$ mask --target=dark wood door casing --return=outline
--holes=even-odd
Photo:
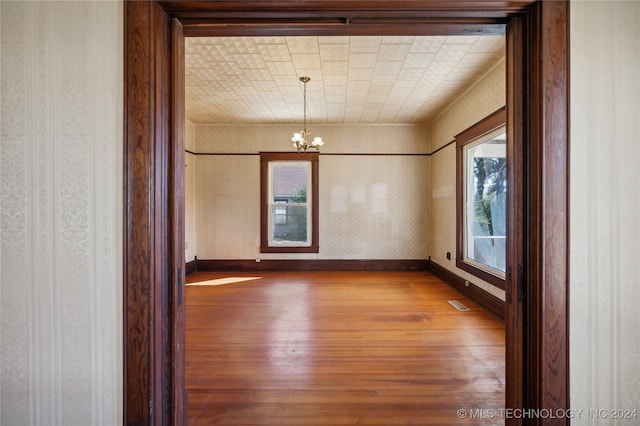
[[[184,144],[183,140],[184,104],[184,86],[174,85],[176,73],[183,72],[184,52],[180,49],[181,29],[179,22],[172,22],[164,11],[154,2],[126,2],[125,6],[124,163],[124,247],[123,254],[124,400],[123,407],[124,423],[130,425],[154,425],[183,424],[184,410],[184,320],[180,284],[184,261]]]
[[[505,310],[505,332],[507,343],[505,347],[505,379],[510,391],[506,393],[505,408],[520,408],[525,401],[524,390],[525,384],[523,358],[525,353],[523,317],[523,302],[518,294],[518,266],[524,264],[524,194],[524,158],[525,132],[524,113],[526,109],[525,98],[526,66],[524,62],[524,47],[526,38],[525,19],[521,17],[511,19],[507,33],[507,99],[507,146],[508,180],[509,190],[507,196],[507,235],[509,235],[507,249],[506,297]],[[515,419],[507,419],[506,424],[519,424]]]
[[[170,305],[173,320],[170,326],[171,333],[170,346],[172,367],[169,372],[171,383],[169,391],[172,398],[170,418],[173,424],[187,424],[187,401],[185,381],[185,317],[184,308],[185,258],[185,172],[185,84],[176,84],[184,79],[185,71],[185,60],[183,28],[181,22],[174,18],[171,22],[172,35],[171,40],[171,73],[174,77],[171,86],[171,108],[173,120],[170,120],[172,130],[169,148],[170,160],[170,168],[167,172],[169,179],[169,204],[172,222],[169,228],[170,242],[172,248],[170,266],[171,281],[170,290],[171,294]]]
[[[162,165],[162,158],[156,155],[156,132],[160,131],[163,124],[154,114],[157,109],[155,105],[156,93],[156,69],[154,58],[157,42],[161,44],[163,18],[156,22],[152,5],[141,3],[126,3],[125,14],[125,75],[124,92],[125,106],[124,129],[124,225],[123,299],[124,355],[124,415],[126,424],[160,424],[160,416],[149,405],[155,394],[163,395],[162,382],[154,379],[163,376],[160,360],[165,349],[162,338],[161,322],[155,322],[156,312],[163,304],[161,290],[166,287],[162,271],[157,269],[154,260],[166,257],[161,240],[162,221],[156,220],[156,210],[162,208],[162,191],[157,190],[163,181],[156,176],[156,169]],[[152,33],[157,33],[160,40],[152,37]]]
[[[525,308],[523,313],[525,321],[525,344],[528,349],[524,367],[530,380],[527,389],[534,408],[539,407],[569,408],[569,352],[568,303],[569,213],[568,209],[569,177],[569,3],[544,1],[536,4],[531,15],[530,54],[527,60],[531,75],[528,91],[528,142],[525,153],[527,174],[525,229],[526,243],[526,272],[524,276]],[[569,424],[567,419],[545,419],[533,424]]]
[[[183,329],[180,303],[182,274],[177,268],[184,268],[182,194],[184,167],[180,167],[183,149],[179,116],[184,117],[183,89],[183,34],[188,35],[249,35],[414,34],[483,34],[507,30],[508,50],[508,120],[517,123],[511,130],[523,143],[512,151],[521,159],[522,199],[512,201],[521,213],[514,217],[510,263],[523,265],[524,294],[518,293],[517,279],[506,285],[512,301],[524,297],[520,303],[507,303],[507,407],[562,409],[568,407],[568,224],[567,198],[568,120],[568,2],[494,1],[315,1],[305,2],[287,1],[267,2],[125,2],[124,233],[123,297],[124,323],[124,423],[130,425],[185,424]],[[568,419],[531,419],[531,424],[568,424]],[[525,424],[521,419],[507,419],[508,424]]]

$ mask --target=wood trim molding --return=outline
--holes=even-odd
[[[524,207],[525,190],[524,181],[524,155],[526,142],[525,129],[526,93],[526,82],[525,45],[527,37],[524,17],[512,18],[507,30],[507,105],[512,105],[507,110],[507,141],[508,181],[513,183],[507,194],[507,207],[510,212],[507,218],[507,232],[510,237],[507,242],[506,306],[505,315],[506,356],[505,371],[506,382],[511,384],[511,391],[505,394],[505,408],[523,408],[525,399],[525,384],[531,377],[525,377],[524,360],[525,355],[524,336],[524,310],[522,301],[518,294],[519,265],[524,265],[525,242]],[[506,419],[506,425],[518,424],[519,419]]]
[[[184,305],[185,259],[185,240],[184,236],[185,222],[185,90],[184,84],[175,84],[176,80],[174,77],[169,83],[171,92],[170,105],[172,119],[169,123],[171,130],[169,147],[170,169],[166,171],[169,178],[169,188],[173,188],[169,193],[169,234],[172,260],[170,288],[170,305],[172,322],[170,326],[171,334],[170,340],[171,344],[170,366],[168,374],[171,380],[168,392],[173,398],[169,414],[173,424],[187,424],[188,420],[185,369],[186,356],[185,349],[185,318]],[[173,19],[171,23],[171,76],[185,75],[185,60],[183,27],[179,20]]]
[[[477,286],[472,283],[469,285],[465,284],[469,281],[446,269],[435,262],[431,261],[429,266],[432,274],[437,277],[480,306],[503,323],[505,322],[505,302]]]
[[[404,156],[431,156],[433,153],[373,153],[369,152],[349,153],[334,153],[318,152],[318,155],[323,156],[389,156],[393,157]],[[193,155],[198,156],[259,156],[261,153],[240,153],[218,152],[195,152],[186,150],[186,152]]]
[[[170,380],[168,375],[167,354],[171,352],[167,332],[171,323],[168,317],[168,294],[162,291],[170,280],[165,266],[171,258],[166,245],[168,192],[166,186],[167,152],[161,147],[166,146],[168,121],[161,119],[167,113],[169,63],[159,59],[169,57],[168,36],[169,26],[167,18],[157,4],[152,2],[125,2],[125,52],[124,182],[125,186],[123,287],[124,329],[124,400],[123,410],[125,425],[157,425],[169,423],[169,404],[163,402],[171,399]]]
[[[260,152],[260,213],[261,211],[260,232],[261,241],[260,250],[261,253],[319,253],[319,203],[318,199],[319,189],[319,176],[318,172],[319,164],[319,154],[316,152],[307,153],[289,152]],[[311,246],[303,247],[292,246],[286,247],[281,247],[269,246],[269,232],[268,225],[270,212],[269,211],[269,161],[307,161],[311,163]]]
[[[185,275],[187,276],[192,274],[198,271],[198,259],[196,258],[193,260],[185,263]]]
[[[506,107],[502,107],[500,108],[456,135],[455,134],[456,146],[459,147],[464,146],[470,142],[479,138],[505,125],[507,116],[506,111]]]
[[[456,266],[461,269],[479,278],[492,285],[504,290],[506,287],[505,279],[499,277],[483,270],[466,261],[464,257],[465,237],[465,219],[464,215],[465,209],[464,169],[465,163],[463,147],[468,144],[501,127],[506,125],[506,107],[502,107],[487,116],[455,136],[456,148]],[[512,187],[514,182],[508,182],[507,186]]]
[[[315,17],[349,17],[335,33],[353,34],[369,32],[378,35],[475,33],[502,31],[511,19],[522,20],[524,38],[520,52],[523,56],[523,112],[523,132],[526,137],[523,233],[526,290],[524,306],[513,304],[506,321],[508,327],[521,328],[524,344],[520,355],[528,357],[522,367],[509,360],[513,369],[507,380],[507,395],[515,395],[516,408],[538,407],[551,410],[567,408],[569,399],[568,326],[568,60],[568,1],[434,1],[302,1],[282,0],[275,2],[248,1],[202,2],[125,2],[124,209],[123,309],[124,313],[124,423],[128,425],[170,425],[175,409],[171,379],[168,375],[177,335],[168,332],[173,322],[170,299],[177,296],[170,291],[171,269],[179,266],[169,252],[174,245],[166,216],[171,210],[166,167],[171,157],[167,152],[171,115],[169,81],[179,85],[183,76],[172,75],[170,18],[177,18],[184,26],[184,35],[265,34],[329,35],[334,30],[300,25],[301,21]],[[568,419],[536,419],[534,423],[543,425],[568,424]],[[254,22],[242,29],[242,19],[262,19]],[[226,30],[222,20],[233,21],[233,28]],[[206,26],[206,21],[215,17],[219,22]],[[513,297],[514,281],[506,287]],[[513,318],[522,318],[522,323],[512,324]],[[523,420],[508,420],[508,424],[519,424]],[[525,395],[517,396],[522,389],[528,390]],[[517,343],[508,339],[507,346]],[[284,20],[295,21],[288,26]]]
[[[203,260],[197,259],[197,268],[198,272],[242,272],[293,271],[297,272],[312,271],[429,271],[429,264],[427,260],[376,260],[321,260],[261,259],[259,263],[254,260]]]
[[[433,18],[452,17],[504,17],[520,12],[534,1],[532,0],[512,0],[508,1],[492,0],[475,1],[465,0],[354,0],[347,1],[337,0],[312,0],[303,2],[293,1],[272,1],[267,6],[263,0],[210,2],[176,0],[163,0],[159,2],[167,13],[182,18],[195,17],[199,18],[206,17],[208,13],[215,13],[219,16],[226,18],[254,18],[258,17],[269,18],[277,18],[288,17],[295,12],[297,16],[302,14],[333,17],[338,16],[381,17],[388,20],[389,16],[410,18],[423,17]]]
[[[528,213],[525,219],[525,237],[529,244],[525,266],[525,290],[524,295],[526,327],[525,343],[528,348],[524,368],[529,371],[530,383],[525,388],[530,392],[528,397],[531,408],[569,409],[569,348],[568,307],[569,257],[568,246],[569,236],[568,187],[569,111],[569,1],[542,1],[535,4],[531,15],[530,66],[530,129],[526,185],[530,188],[526,201]],[[569,419],[539,419],[539,425],[569,424]]]

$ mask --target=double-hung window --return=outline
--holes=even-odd
[[[261,252],[287,252],[318,253],[318,205],[317,198],[318,153],[281,153],[273,152],[261,154]]]

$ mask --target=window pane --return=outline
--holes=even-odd
[[[466,195],[465,203],[466,209],[465,237],[466,237],[465,257],[489,268],[505,272],[506,254],[506,193],[507,189],[506,158],[506,134],[502,133],[490,139],[465,149]]]
[[[307,167],[298,167],[276,166],[273,171],[273,201],[277,203],[279,202],[286,203],[306,203],[307,193],[308,171]]]
[[[274,209],[275,224],[278,225],[286,224],[287,222],[287,211],[286,207],[281,207],[275,206]]]
[[[303,205],[287,205],[283,207],[282,205],[276,205],[272,208],[275,219],[272,231],[272,241],[279,244],[286,243],[304,243],[308,242],[307,214],[308,210],[307,206]]]

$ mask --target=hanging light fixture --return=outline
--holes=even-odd
[[[310,77],[304,76],[300,78],[304,86],[304,129],[300,132],[296,132],[291,139],[298,152],[305,151],[310,148],[315,149],[319,151],[320,146],[324,144],[321,137],[314,137],[310,144],[307,139],[310,133],[307,129],[306,120],[307,114],[306,91],[306,84],[310,81]]]

